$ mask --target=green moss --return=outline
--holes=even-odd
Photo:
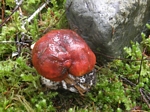
[[[31,61],[31,53],[30,44],[38,40],[43,34],[52,29],[68,28],[67,20],[64,14],[64,6],[65,0],[52,0],[31,22],[26,24],[24,29],[22,26],[24,19],[30,17],[44,1],[36,0],[31,0],[27,1],[24,1],[21,7],[24,17],[22,18],[20,17],[20,13],[18,10],[14,13],[9,21],[2,27],[0,35],[0,100],[1,98],[0,107],[0,112],[22,112],[26,111],[31,112],[83,112],[98,112],[102,111],[107,112],[111,112],[115,111],[118,112],[129,111],[135,107],[141,107],[141,110],[149,111],[146,103],[144,102],[141,93],[142,91],[146,97],[150,91],[149,85],[150,85],[149,77],[150,78],[150,65],[148,60],[150,48],[149,44],[150,40],[143,32],[142,35],[143,40],[141,43],[137,43],[131,42],[132,46],[124,48],[125,55],[124,59],[115,60],[102,67],[97,66],[97,82],[95,86],[87,93],[83,96],[63,90],[53,91],[47,91],[40,83],[40,76],[33,67]],[[12,10],[15,6],[15,2],[11,0],[8,0],[6,4],[8,8],[6,11],[6,16],[10,15]],[[20,46],[21,52],[15,57],[11,55],[17,51]],[[149,28],[149,24],[145,25]],[[25,33],[24,38],[22,33]],[[18,43],[22,41],[22,44]]]

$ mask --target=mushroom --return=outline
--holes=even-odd
[[[66,29],[63,29],[59,30],[53,30],[49,32],[46,34],[36,42],[33,48],[32,53],[32,61],[33,65],[39,74],[48,79],[55,82],[62,82],[64,81],[70,84],[71,85],[77,85],[75,84],[77,83],[72,80],[77,78],[75,77],[81,77],[85,75],[86,74],[91,73],[91,72],[94,68],[95,62],[96,64],[96,59],[95,55],[86,43],[78,34],[71,30]],[[74,87],[77,88],[79,87]]]

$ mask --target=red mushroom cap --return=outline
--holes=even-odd
[[[82,76],[87,73],[93,70],[94,66],[96,62],[96,58],[94,54],[83,39],[77,34],[73,31],[65,29],[61,29],[63,30],[55,30],[51,31],[46,34],[41,38],[37,41],[32,51],[32,61],[34,66],[38,72],[38,73],[47,78],[54,81],[60,81],[64,79],[69,75],[67,74],[71,74],[74,76]]]

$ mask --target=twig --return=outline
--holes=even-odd
[[[13,44],[17,42],[14,41],[0,41],[0,44],[11,44],[9,43]]]
[[[13,12],[16,12],[18,8],[19,8],[23,1],[24,0],[20,0],[20,1],[17,6],[16,6],[12,12],[0,25],[1,28],[5,23],[9,21],[10,17],[15,13]]]
[[[43,32],[44,33],[46,33],[51,27],[55,25],[61,20],[63,16],[66,12],[65,10],[64,14],[63,12],[61,16],[52,26],[48,26]],[[71,2],[66,10],[67,10],[71,7],[72,3],[73,2]]]
[[[49,2],[49,0],[47,0],[44,4],[37,9],[31,16],[24,21],[23,22],[21,28],[24,29],[25,29],[25,26],[28,21],[28,23],[31,22],[32,19],[45,7]],[[22,32],[22,35],[24,35],[24,32]],[[20,15],[22,15],[21,12]]]
[[[144,88],[140,88],[139,91],[144,101],[150,109],[150,103],[149,105],[150,97],[150,93],[148,91],[146,94],[145,90],[146,91]],[[119,78],[123,80],[123,81],[128,83],[130,86],[134,86],[135,88],[136,84],[135,84],[126,78],[119,76]]]
[[[2,14],[2,18],[1,16],[2,22],[5,16],[5,0],[2,0],[1,4],[2,6],[1,12]]]
[[[150,102],[150,94],[148,93],[146,93],[144,92],[145,95]]]
[[[138,84],[135,84],[126,78],[121,76],[119,76],[119,78],[130,84],[132,86],[136,86]],[[144,91],[147,91],[143,88],[140,88]],[[150,95],[150,93],[148,92],[149,97]]]
[[[119,76],[119,78],[123,80],[128,83],[129,83],[130,86],[136,86],[136,84],[135,84],[126,78],[124,77]]]
[[[13,44],[13,43],[17,45],[17,52],[18,54],[16,55],[20,55],[21,51],[22,44],[23,45],[30,45],[28,44],[32,41],[26,43],[25,41],[24,41],[26,36],[28,37],[27,33],[26,35],[25,32],[24,31],[27,31],[26,30],[25,26],[27,22],[31,22],[32,19],[49,3],[49,0],[48,0],[35,11],[30,17],[25,20],[23,18],[24,16],[21,10],[21,7],[20,6],[23,2],[23,0],[18,1],[20,0],[15,0],[16,6],[13,11],[9,16],[8,18],[3,21],[0,25],[1,28],[7,21],[9,21],[10,18],[14,13],[15,12],[19,9],[19,13],[21,20],[22,18],[21,28],[24,30],[23,32],[22,32],[21,33],[21,38],[19,38],[19,34],[20,34],[19,32],[16,37],[16,41],[12,42],[14,41],[1,41],[0,44],[6,44],[10,43]]]
[[[49,0],[46,1],[43,5],[40,6],[27,20],[25,20],[22,25],[21,28],[25,29],[25,26],[27,22],[31,22],[32,19],[49,3]],[[24,35],[24,32],[22,32],[22,35]],[[26,22],[26,21],[28,21]]]
[[[29,22],[42,10],[49,2],[49,0],[47,0],[44,4],[35,11],[27,20]]]
[[[20,40],[18,36],[18,33],[16,37],[17,53],[16,52],[15,54],[14,56],[16,56],[16,54],[18,55],[20,55],[21,51],[21,47]],[[21,20],[23,18],[23,14],[22,13],[20,5],[18,8],[19,9],[19,13]],[[20,27],[25,30],[25,27],[23,25],[24,22],[22,21],[21,23],[23,27]],[[15,0],[17,7],[19,4],[18,0]],[[13,52],[12,56],[13,58],[13,53],[14,54]],[[23,37],[25,36],[23,35],[22,35]]]
[[[144,101],[150,109],[150,105],[148,101],[144,95],[143,93],[143,89],[141,87],[139,90]]]
[[[19,56],[21,52],[21,48],[23,44],[24,46],[24,42],[23,41],[25,40],[25,36],[29,36],[25,34],[26,29],[25,26],[28,21],[28,23],[31,22],[32,19],[46,6],[49,2],[49,0],[47,0],[44,4],[37,9],[30,17],[25,20],[23,20],[23,14],[21,10],[21,7],[19,7],[19,10],[20,18],[22,18],[22,23],[21,27],[24,31],[22,32],[21,33],[21,38],[20,40],[17,34],[16,40],[17,50]],[[18,0],[15,0],[15,1],[18,6],[18,3],[19,5]]]
[[[142,68],[143,61],[144,55],[146,48],[144,48],[142,55],[141,62],[140,63],[139,76],[138,75],[137,85],[140,81],[140,80]]]

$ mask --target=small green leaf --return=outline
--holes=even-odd
[[[142,31],[141,35],[143,40],[147,39],[146,38],[145,32],[144,34]]]
[[[150,24],[146,24],[146,26],[149,30],[150,28]]]

